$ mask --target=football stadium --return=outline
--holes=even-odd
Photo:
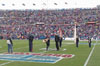
[[[100,47],[100,1],[98,0],[0,0],[0,66],[100,66],[100,51],[99,53]]]

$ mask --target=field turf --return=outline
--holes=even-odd
[[[33,52],[31,53],[40,53],[55,54],[72,54],[76,55],[72,58],[65,58],[61,60],[56,63],[52,64],[53,63],[45,63],[29,62],[13,61],[14,62],[5,60],[0,60],[0,66],[84,66],[85,63],[87,59],[90,54],[90,53],[93,48],[94,47],[94,49],[93,53],[92,53],[90,58],[87,64],[87,66],[100,66],[100,60],[99,62],[100,58],[100,41],[92,41],[92,46],[93,47],[89,48],[88,43],[87,41],[80,41],[79,47],[77,49],[75,43],[72,41],[65,41],[64,39],[63,44],[61,49],[60,47],[60,51],[50,50],[45,52],[45,50],[40,50],[41,48],[45,48],[46,46],[46,44],[41,41],[43,40],[34,40],[33,43]],[[13,47],[13,51],[16,52],[29,52],[28,40],[13,40],[13,45],[14,43]],[[0,54],[7,52],[8,47],[6,43],[6,40],[0,40]],[[50,48],[54,49],[56,48],[55,46],[55,42],[52,40],[51,40],[49,49]],[[93,44],[96,44],[95,47],[94,46]],[[65,49],[67,50],[64,50]]]

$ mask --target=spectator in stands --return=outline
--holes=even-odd
[[[26,40],[26,37],[24,36],[29,35],[26,33],[30,32],[34,33],[35,36],[34,39],[39,39],[39,37],[44,36],[45,30],[50,30],[50,34],[54,33],[54,31],[56,31],[58,29],[57,26],[62,25],[61,27],[62,27],[65,32],[65,36],[69,37],[73,37],[74,33],[73,26],[74,28],[74,22],[78,22],[80,25],[80,26],[77,31],[79,32],[78,35],[80,39],[87,39],[88,35],[87,34],[87,30],[90,33],[91,37],[95,38],[97,35],[94,37],[95,34],[99,34],[97,33],[100,32],[100,27],[90,26],[85,25],[85,23],[93,21],[92,22],[100,23],[100,10],[96,8],[94,9],[95,8],[91,9],[93,8],[87,9],[83,9],[79,8],[81,9],[69,9],[53,10],[26,10],[22,11],[18,10],[14,10],[8,11],[10,10],[3,10],[5,11],[0,10],[0,34],[3,34],[3,38],[6,39],[5,35],[8,33],[11,33],[12,35],[11,37],[15,39],[19,38],[18,37],[16,36],[23,34],[23,36]],[[45,27],[41,26],[37,27],[34,25],[38,22],[42,22],[47,25]],[[20,38],[20,39],[24,39],[22,38]],[[41,29],[46,29],[44,30]],[[65,25],[66,24],[68,25]]]

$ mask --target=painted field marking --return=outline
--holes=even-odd
[[[87,65],[92,55],[95,48],[96,43],[95,45],[94,43],[94,46],[91,51],[85,63],[84,62],[84,66],[88,66]]]
[[[2,65],[2,66],[7,64],[12,63],[12,61],[11,62],[2,63],[2,64],[0,64],[0,66]],[[18,49],[27,48],[29,46],[18,48],[13,50],[18,50]],[[44,51],[39,53],[44,53],[49,51]],[[0,52],[3,52],[7,50],[0,51]],[[65,47],[67,44],[64,44]],[[37,47],[38,45],[36,45]],[[42,45],[42,44],[39,44]],[[65,42],[66,43],[66,42]],[[13,62],[14,62],[14,61]]]
[[[71,58],[75,55],[69,54],[51,54],[37,53],[24,53],[16,52],[12,54],[8,54],[6,53],[4,54],[0,54],[0,60],[4,60],[13,61],[21,61],[25,62],[23,61],[28,62],[33,62],[46,63],[57,63],[55,62],[59,61],[64,58]],[[8,64],[8,62],[6,63],[5,64]],[[4,66],[4,62],[3,64]],[[10,63],[11,62],[9,62],[9,63]]]
[[[15,61],[11,61],[9,62],[8,62],[0,64],[0,66],[3,66],[13,62]]]

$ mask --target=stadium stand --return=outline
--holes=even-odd
[[[51,10],[0,10],[0,34],[4,37],[2,38],[6,39],[7,35],[10,33],[13,39],[26,39],[28,34],[30,33],[34,34],[36,40],[37,39],[41,39],[45,38],[45,33],[49,33],[51,36],[51,38],[53,38],[55,33],[56,33],[59,28],[61,28],[63,31],[63,36],[66,37],[73,37],[74,33],[74,23],[76,22],[78,23],[77,28],[77,33],[78,31],[77,35],[81,38],[79,39],[87,39],[89,34],[90,37],[95,39],[96,38],[99,33],[100,35],[100,9],[96,8],[84,9],[78,8],[80,9],[67,9]],[[89,24],[90,25],[86,24],[89,22],[94,22],[94,23],[94,24]],[[96,23],[97,23],[99,24],[95,24]]]

